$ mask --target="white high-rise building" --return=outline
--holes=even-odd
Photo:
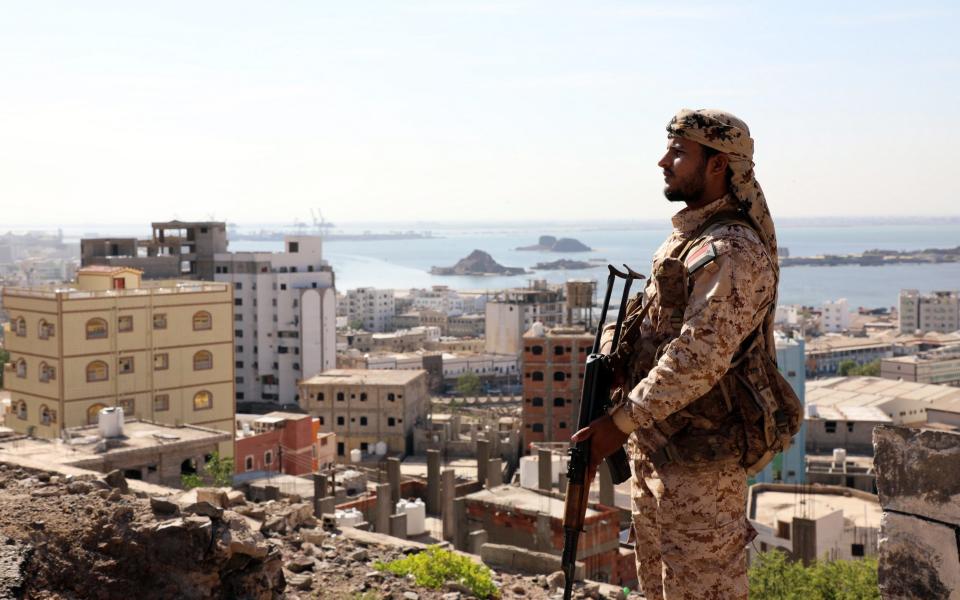
[[[372,332],[383,332],[389,330],[392,326],[395,313],[395,303],[393,290],[387,289],[377,289],[369,287],[362,287],[347,291],[346,298],[346,303],[348,323],[352,325],[359,324],[361,329]]]
[[[906,289],[900,291],[899,302],[899,324],[901,333],[930,332],[950,333],[960,330],[960,292],[954,291],[937,291],[927,294],[922,294],[916,289]]]
[[[846,297],[835,301],[825,301],[822,307],[822,316],[821,325],[824,332],[835,333],[842,333],[849,329],[851,322],[851,314]]]
[[[289,236],[284,238],[285,251],[281,253],[259,252],[217,253],[215,257],[215,280],[234,283],[234,316],[236,399],[240,401],[264,401],[289,404],[298,402],[298,381],[335,367],[336,351],[336,317],[335,280],[332,268],[322,257],[322,238],[317,236]]]

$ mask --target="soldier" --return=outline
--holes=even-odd
[[[630,306],[619,348],[610,348],[610,335],[605,336],[604,354],[611,354],[620,407],[574,434],[573,441],[590,440],[592,468],[627,441],[633,469],[632,498],[638,575],[647,598],[747,599],[746,545],[756,535],[745,516],[747,485],[745,468],[752,463],[755,432],[745,427],[744,407],[755,400],[756,382],[743,377],[745,361],[762,373],[775,360],[771,308],[775,306],[778,271],[775,232],[763,193],[753,174],[753,142],[745,122],[721,110],[684,110],[669,121],[667,152],[657,164],[663,169],[666,199],[687,204],[672,219],[673,231],[654,256],[651,277],[643,293],[643,311],[636,300]]]

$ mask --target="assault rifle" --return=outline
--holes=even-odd
[[[621,272],[610,264],[606,291],[592,351],[585,363],[577,430],[582,429],[605,414],[609,410],[612,373],[608,357],[600,353],[601,340],[614,283],[617,278],[624,279],[623,292],[611,347],[616,348],[619,341],[632,281],[645,278],[625,265],[626,272]],[[571,600],[579,536],[583,528],[589,496],[589,473],[591,439],[574,444],[568,451],[567,484],[563,522],[564,542],[561,564],[565,577],[564,600]],[[610,471],[614,485],[621,483],[632,477],[625,450],[621,447],[605,459]]]

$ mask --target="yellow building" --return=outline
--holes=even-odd
[[[122,406],[126,415],[162,423],[199,425],[234,432],[234,391],[233,293],[231,284],[188,281],[141,281],[141,271],[124,267],[93,266],[80,269],[74,285],[3,289],[3,305],[9,316],[5,337],[10,362],[4,366],[4,385],[11,395],[11,410],[6,423],[16,431],[46,438],[60,437],[62,429],[95,423],[100,409],[106,406]],[[232,442],[220,443],[221,455],[233,456]]]

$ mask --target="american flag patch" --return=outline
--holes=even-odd
[[[685,263],[688,273],[692,273],[715,259],[717,255],[712,242],[707,242],[694,250],[687,256]]]

